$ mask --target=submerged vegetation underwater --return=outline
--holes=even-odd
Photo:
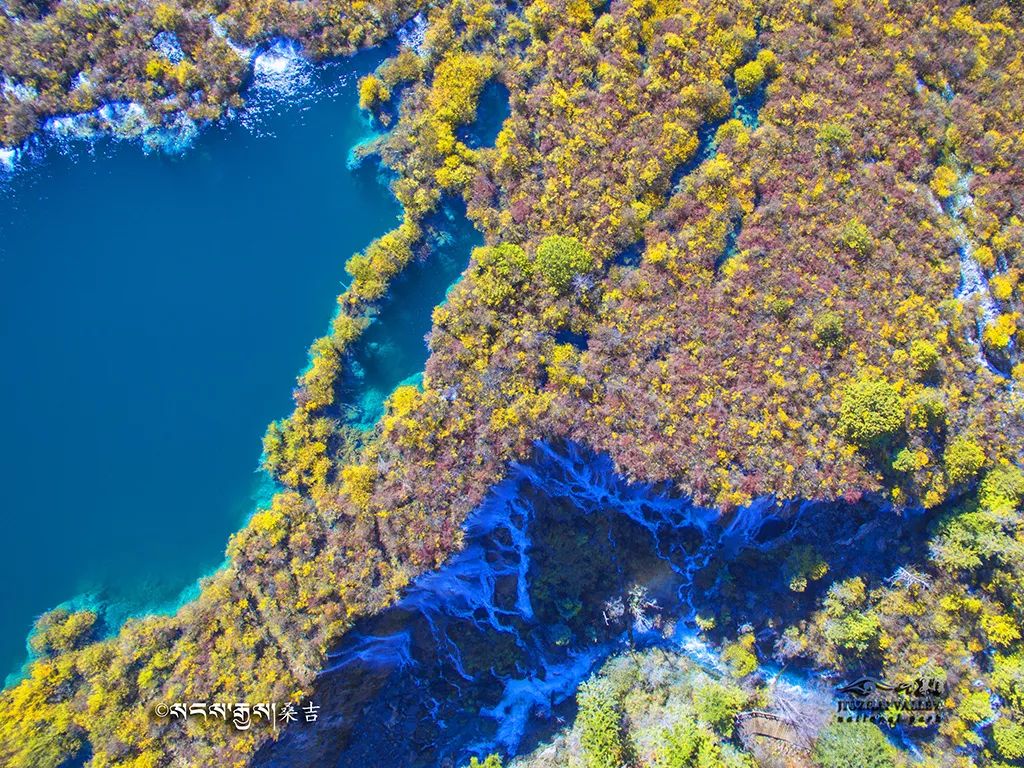
[[[55,611],[41,617],[31,641],[38,656],[26,678],[0,696],[0,762],[8,766],[450,765],[627,766],[1014,766],[1024,760],[1021,381],[1024,143],[1024,23],[1017,3],[654,0],[410,3],[98,4],[6,4],[0,19],[0,68],[5,74],[3,140],[13,147],[52,115],[90,112],[102,101],[127,101],[150,129],[215,118],[239,102],[250,49],[288,35],[314,57],[337,55],[403,28],[397,50],[359,84],[360,103],[381,129],[353,158],[380,162],[404,211],[401,223],[348,261],[350,281],[294,392],[295,411],[267,429],[263,463],[282,488],[228,543],[228,561],[176,615],[142,617],[100,640],[92,612]],[[483,242],[434,312],[424,376],[394,389],[374,423],[372,402],[354,409],[349,394],[370,337],[408,272],[437,244],[436,218],[461,203]],[[942,683],[941,721],[921,728],[834,722],[831,684],[864,676],[899,684],[925,678]],[[298,702],[314,699],[325,708],[314,727],[231,729],[230,724],[156,717],[155,706],[173,701]],[[484,112],[507,95],[508,114],[491,141]],[[774,718],[783,746],[758,733],[751,715]]]

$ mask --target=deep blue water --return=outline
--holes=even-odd
[[[510,113],[510,95],[506,86],[496,80],[491,80],[484,87],[480,94],[476,119],[471,125],[461,127],[457,132],[458,138],[472,148],[491,147],[495,145],[499,133]]]
[[[0,351],[5,362],[0,395],[7,408],[0,454],[4,556],[0,560],[0,672],[14,671],[25,658],[25,636],[36,615],[82,593],[98,593],[116,619],[125,613],[170,604],[201,575],[220,564],[228,535],[242,524],[266,479],[257,472],[261,437],[268,422],[289,412],[295,375],[305,366],[308,344],[327,329],[349,256],[396,223],[399,208],[371,165],[353,170],[346,165],[350,148],[370,130],[356,108],[355,78],[375,67],[380,55],[367,54],[320,68],[277,60],[249,92],[255,106],[239,120],[205,130],[182,157],[143,153],[138,143],[106,141],[48,150],[0,187]],[[416,331],[420,342],[429,325],[429,311]]]

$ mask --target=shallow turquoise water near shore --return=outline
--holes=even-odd
[[[25,636],[36,615],[82,593],[94,593],[123,613],[174,603],[182,591],[220,563],[229,534],[240,526],[267,480],[256,471],[265,424],[290,411],[290,392],[312,340],[326,330],[345,277],[344,260],[395,224],[400,209],[371,166],[353,170],[346,165],[349,150],[370,130],[356,109],[355,78],[374,67],[380,56],[366,54],[337,64],[273,73],[296,81],[303,94],[260,92],[260,106],[237,121],[205,130],[183,157],[145,155],[136,143],[105,141],[45,152],[41,159],[0,186],[0,351],[6,364],[0,394],[6,406],[5,437],[0,450],[5,557],[0,562],[0,671],[15,671],[25,658]]]
[[[431,328],[433,308],[445,301],[447,292],[458,279],[466,266],[472,249],[483,244],[483,237],[468,223],[462,202],[448,201],[444,203],[438,213],[428,218],[424,240],[415,259],[395,278],[372,323],[353,346],[351,373],[342,388],[343,401],[351,407],[349,422],[361,429],[371,429],[384,412],[384,402],[398,384],[420,384],[428,353],[425,335]]]

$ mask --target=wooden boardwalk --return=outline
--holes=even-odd
[[[810,747],[794,721],[771,712],[756,710],[751,710],[737,714],[735,722],[740,739],[746,748],[755,753],[768,753],[777,757],[781,763],[792,768],[802,768],[809,765]]]

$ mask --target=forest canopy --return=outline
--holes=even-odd
[[[766,653],[849,676],[869,669],[903,679],[937,665],[947,674],[955,714],[919,743],[928,766],[1003,768],[1024,757],[1021,537],[1024,337],[1024,25],[1015,3],[752,0],[535,0],[519,3],[449,0],[431,5],[325,1],[204,4],[17,0],[0,13],[0,142],[17,145],[52,115],[89,112],[112,100],[137,102],[155,120],[181,113],[208,121],[241,104],[248,61],[234,49],[288,36],[316,59],[378,42],[419,11],[425,26],[422,44],[401,47],[359,85],[360,102],[381,133],[360,151],[386,168],[404,213],[400,224],[348,260],[350,282],[295,387],[293,410],[267,429],[263,462],[281,490],[227,545],[228,561],[176,615],[134,618],[110,637],[95,637],[92,614],[58,611],[42,616],[30,643],[36,656],[25,678],[0,694],[0,764],[14,768],[47,768],[87,754],[92,766],[245,765],[269,733],[179,728],[150,716],[154,704],[197,690],[214,700],[299,700],[310,691],[332,648],[357,620],[390,606],[410,581],[460,550],[467,518],[513,462],[528,461],[537,440],[572,441],[611,457],[618,472],[729,516],[757,501],[871,501],[878,515],[870,541],[884,541],[909,519],[928,521],[901,552],[924,582],[834,567],[862,537],[783,548],[769,569],[782,597],[759,612],[745,603],[743,568],[727,569],[716,583],[726,600],[693,622],[722,652],[735,678],[710,712],[692,704],[661,745],[678,765],[697,752],[732,754],[723,731],[750,672]],[[451,199],[460,200],[484,241],[434,316],[423,382],[394,391],[379,422],[367,432],[350,425],[342,395],[356,344],[398,278],[424,245],[431,218]],[[580,691],[579,737],[596,761],[620,760],[624,743],[609,731],[625,702],[599,682]],[[819,763],[843,765],[853,742],[884,766],[893,755],[874,730],[860,729],[838,741],[829,732],[820,740]],[[468,138],[490,82],[507,89],[509,114],[491,147]],[[152,45],[163,34],[174,34],[183,55],[174,62]]]

